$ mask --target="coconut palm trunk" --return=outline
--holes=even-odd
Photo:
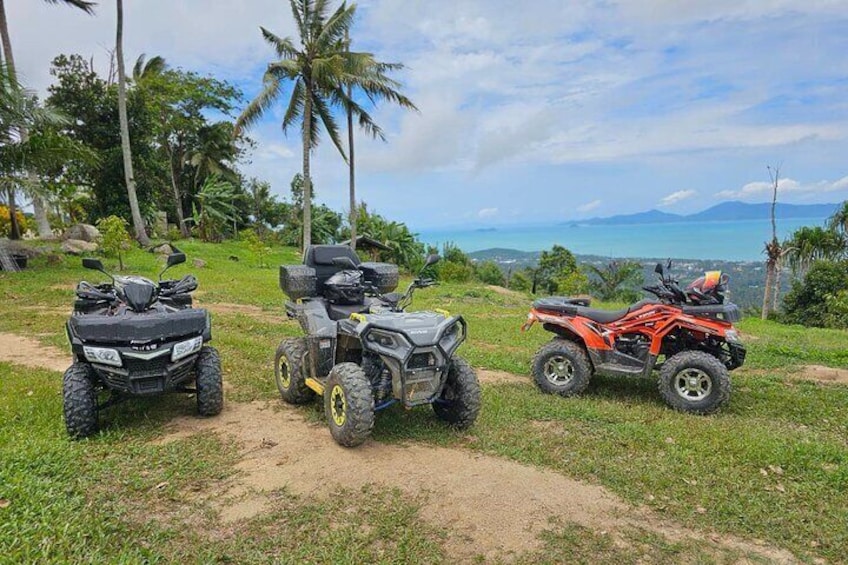
[[[138,202],[132,160],[126,103],[126,81],[123,52],[123,0],[116,0],[117,9],[116,53],[118,72],[118,100],[122,150],[126,185],[136,239],[143,245],[150,245],[150,240],[146,233]]]
[[[182,206],[182,200],[177,178],[179,174],[178,165],[179,160],[175,161],[173,151],[168,150],[169,160],[170,179],[175,201],[175,208],[177,216],[178,224],[181,234],[184,238],[188,238],[190,235],[186,224]]]
[[[352,110],[349,106],[346,112],[347,116],[349,173],[349,202],[350,210],[349,214],[350,234],[350,247],[355,250],[357,245],[357,211],[355,187],[355,169],[354,146],[353,115]],[[349,31],[345,30],[345,35],[346,51],[350,53],[350,42]],[[348,98],[352,98],[352,87],[348,84],[347,91]]]
[[[303,184],[303,236],[302,251],[305,251],[307,247],[311,244],[311,230],[312,226],[311,209],[312,198],[310,164],[310,156],[312,144],[312,99],[311,84],[306,84],[307,94],[304,103],[303,140],[303,175],[304,179]]]

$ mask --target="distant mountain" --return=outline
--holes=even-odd
[[[655,210],[634,214],[620,215],[604,218],[594,218],[579,222],[583,224],[602,225],[618,225],[651,224],[681,222],[703,222],[745,220],[766,219],[770,217],[770,203],[747,203],[736,201],[731,201],[718,204],[698,213],[687,215],[673,214]],[[824,219],[831,216],[839,205],[835,204],[809,204],[803,205],[778,203],[776,207],[776,215],[777,219],[818,218]],[[566,222],[570,224],[575,222]]]

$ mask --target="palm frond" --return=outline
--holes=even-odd
[[[97,6],[97,2],[82,0],[44,0],[48,3],[54,5],[62,4],[79,9],[90,15],[93,15],[95,6]]]
[[[290,100],[282,121],[282,128],[285,133],[297,119],[303,115],[306,93],[305,87],[302,79],[298,79],[292,91]]]
[[[339,133],[339,129],[330,109],[323,98],[316,95],[313,99],[313,106],[321,120],[331,139],[346,163],[348,160]],[[315,143],[317,144],[317,139]]]
[[[235,124],[234,135],[240,135],[244,130],[249,128],[259,120],[280,95],[281,83],[275,74],[267,70],[263,78],[263,88],[260,92],[245,108],[237,119]]]
[[[278,36],[264,27],[260,27],[260,29],[264,39],[273,47],[278,56],[290,59],[294,59],[300,54],[289,37],[283,38]]]

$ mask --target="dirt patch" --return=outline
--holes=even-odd
[[[524,293],[513,290],[508,289],[500,286],[494,285],[487,285],[486,288],[498,294],[505,296],[527,300],[527,297]]]
[[[818,365],[805,365],[800,368],[800,372],[793,374],[794,378],[822,383],[848,385],[848,370],[844,369],[834,368]]]
[[[664,523],[649,512],[632,507],[600,487],[586,484],[552,472],[465,450],[411,445],[388,445],[370,441],[355,449],[342,448],[333,442],[324,425],[307,423],[292,409],[284,405],[256,402],[247,404],[229,403],[222,415],[214,419],[180,418],[172,422],[160,444],[208,431],[232,435],[241,446],[241,459],[236,467],[239,473],[231,480],[205,494],[221,514],[222,522],[228,523],[257,516],[270,507],[272,492],[284,488],[297,495],[320,497],[341,486],[355,489],[372,484],[398,489],[423,498],[422,518],[444,526],[451,532],[445,550],[458,562],[467,562],[482,554],[489,561],[540,548],[539,534],[549,526],[552,517],[602,531],[622,531],[636,527],[647,528],[674,540],[696,538],[717,547],[731,548],[756,554],[775,562],[795,562],[791,554],[724,537],[720,541]]]
[[[0,333],[0,361],[8,362],[33,368],[45,369],[64,372],[70,365],[72,361],[70,354],[55,347],[44,345],[34,339],[7,333]]]
[[[71,307],[60,307],[38,306],[20,306],[19,309],[23,311],[33,312],[42,314],[70,316],[72,309]]]
[[[502,371],[482,369],[476,369],[476,371],[479,381],[484,384],[524,383],[524,384],[533,382],[529,376],[522,376]]]

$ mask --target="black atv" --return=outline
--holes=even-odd
[[[317,394],[324,397],[324,412],[334,441],[351,448],[364,442],[371,433],[377,412],[399,402],[406,408],[431,403],[436,416],[458,429],[467,428],[475,421],[481,406],[481,390],[473,368],[454,353],[466,338],[467,326],[462,316],[453,316],[443,310],[408,313],[404,311],[411,301],[414,290],[436,284],[433,280],[419,277],[411,283],[404,294],[394,293],[398,283],[398,266],[382,263],[362,262],[351,248],[341,245],[313,245],[306,250],[304,265],[280,266],[280,287],[294,301],[286,302],[286,315],[299,321],[307,337],[285,339],[278,346],[275,361],[276,384],[284,401],[294,404],[307,403]],[[426,260],[425,269],[440,259],[436,254]]]
[[[191,292],[197,288],[197,279],[189,274],[179,280],[161,280],[162,275],[169,267],[185,262],[184,253],[174,253],[168,256],[166,267],[159,276],[159,283],[137,276],[114,276],[108,273],[98,259],[83,258],[83,266],[104,273],[112,282],[95,285],[82,281],[77,287],[73,314],[65,326],[75,361],[64,375],[63,391],[65,424],[69,435],[75,438],[90,436],[97,431],[98,412],[130,396],[144,396],[172,392],[196,393],[198,413],[202,416],[213,416],[221,412],[223,405],[222,372],[217,350],[204,344],[211,340],[211,318],[205,310],[192,308]],[[102,392],[111,393],[104,403],[97,403]],[[188,386],[193,379],[195,388]]]

